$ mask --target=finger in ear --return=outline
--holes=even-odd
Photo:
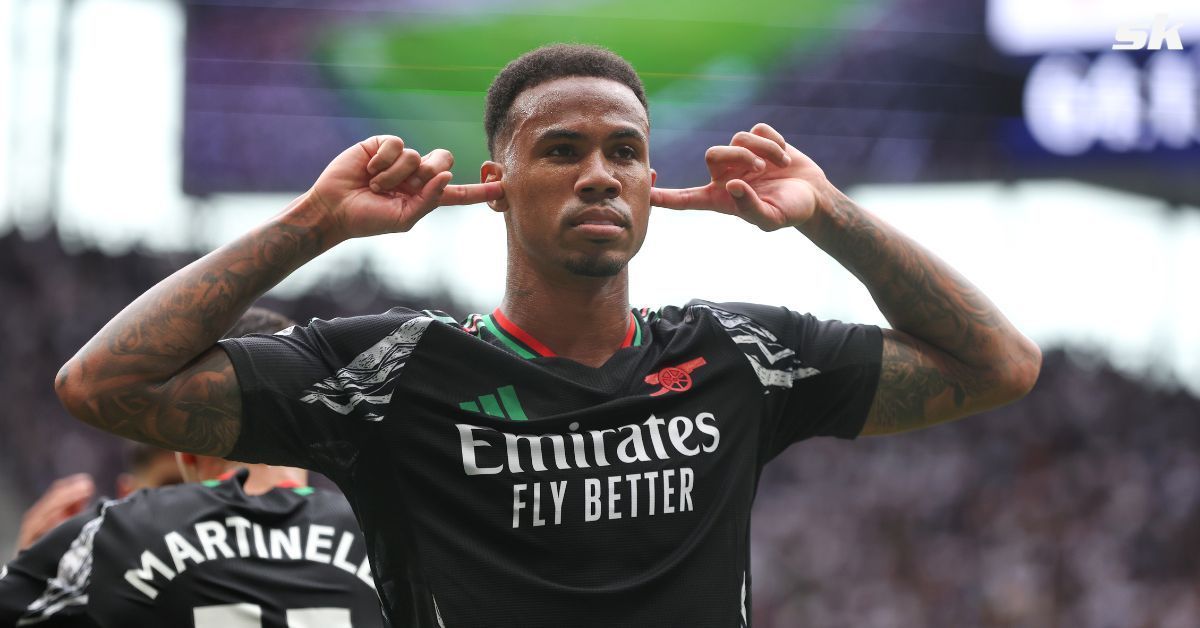
[[[503,184],[502,176],[499,171],[499,166],[493,162],[486,162],[481,170],[481,183],[498,183]],[[509,208],[502,191],[501,195],[497,198],[485,201],[489,208],[498,213],[505,213]]]
[[[498,198],[487,201],[487,205],[494,211],[498,213],[504,213],[508,211],[510,207],[507,200],[503,194]]]

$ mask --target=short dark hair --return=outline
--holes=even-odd
[[[519,94],[528,89],[552,80],[570,77],[592,77],[608,79],[625,85],[630,88],[647,111],[648,107],[644,87],[638,74],[629,62],[612,51],[598,46],[560,43],[544,46],[526,53],[509,63],[494,79],[487,93],[484,120],[488,151],[494,158],[496,138],[506,127],[511,106]]]
[[[261,307],[250,307],[241,317],[229,331],[225,334],[223,338],[236,338],[252,334],[272,334],[297,324],[293,321],[280,313]]]
[[[146,469],[160,456],[167,455],[174,457],[174,451],[160,448],[156,446],[132,441],[127,441],[124,446],[124,455],[126,466],[128,470],[136,473]]]

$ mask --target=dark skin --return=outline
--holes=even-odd
[[[560,355],[594,367],[603,364],[621,345],[629,324],[628,263],[645,240],[650,210],[650,192],[656,175],[649,165],[649,123],[644,109],[631,90],[616,82],[574,77],[548,82],[523,91],[514,102],[509,123],[496,147],[497,161],[486,162],[480,171],[483,181],[503,181],[506,196],[489,204],[505,214],[509,256],[502,312]],[[586,321],[591,333],[582,336],[570,321]]]
[[[475,204],[502,197],[502,184],[450,185],[452,156],[443,149],[422,156],[394,136],[376,136],[348,148],[330,163],[312,188],[270,221],[171,275],[135,300],[100,330],[60,371],[55,382],[56,392],[68,411],[81,420],[112,433],[165,448],[223,457],[232,449],[240,430],[241,394],[229,357],[215,344],[257,298],[296,269],[338,243],[351,238],[406,231],[438,205]]]
[[[967,416],[1016,400],[1028,393],[1036,381],[1041,363],[1040,349],[1012,325],[988,298],[953,268],[906,235],[859,206],[829,182],[820,168],[769,125],[759,124],[748,132],[737,132],[728,146],[710,148],[706,156],[712,180],[707,186],[681,190],[653,189],[651,203],[661,207],[715,211],[738,216],[768,232],[789,226],[798,230],[862,281],[893,328],[884,330],[880,381],[862,434],[871,435],[897,433]]]
[[[407,230],[438,205],[486,202],[505,214],[510,252],[503,310],[509,318],[563,356],[596,367],[618,350],[629,320],[627,263],[644,241],[650,206],[728,212],[768,231],[793,226],[863,281],[894,329],[884,331],[882,377],[863,433],[884,434],[914,429],[972,414],[1020,398],[1035,384],[1041,354],[982,293],[939,258],[856,204],[830,184],[819,167],[764,123],[705,153],[712,180],[707,186],[685,190],[653,189],[646,114],[628,87],[605,79],[575,77],[548,82],[519,94],[498,142],[496,160],[483,164],[481,185],[449,186],[452,155],[440,149],[422,156],[394,136],[376,136],[349,148],[332,162],[310,190],[268,223],[167,278],[118,314],[61,369],[55,387],[73,415],[107,431],[168,448],[219,456],[227,455],[239,435],[241,395],[229,359],[214,343],[259,296],[309,260],[345,239]],[[574,333],[581,325],[596,331],[585,335]]]

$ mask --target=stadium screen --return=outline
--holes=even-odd
[[[184,159],[184,191],[194,195],[236,191],[292,191],[307,187],[333,155],[354,142],[376,133],[396,133],[421,151],[444,146],[457,155],[456,180],[475,180],[479,163],[487,157],[482,130],[483,97],[490,80],[504,64],[522,52],[550,41],[578,41],[606,45],[632,61],[646,82],[654,130],[654,163],[665,185],[693,184],[704,178],[702,150],[761,120],[770,122],[821,164],[835,181],[848,183],[1070,177],[1148,192],[1169,200],[1200,202],[1184,175],[1200,167],[1200,56],[1192,49],[1200,27],[1200,6],[1179,0],[1131,4],[1113,0],[972,0],[961,3],[918,3],[902,0],[831,3],[818,0],[743,0],[735,13],[723,2],[600,0],[586,3],[356,0],[348,2],[190,2],[187,6]],[[1120,28],[1146,31],[1144,50],[1112,50]],[[1184,50],[1174,50],[1174,32]]]

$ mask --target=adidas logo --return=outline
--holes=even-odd
[[[458,405],[461,409],[472,412],[481,412],[491,417],[516,421],[524,421],[528,418],[520,403],[513,386],[507,385],[497,389],[495,394],[487,394],[479,396],[476,400],[463,401]]]

